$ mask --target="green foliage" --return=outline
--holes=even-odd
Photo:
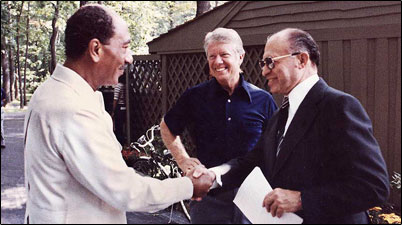
[[[195,14],[195,2],[185,1],[142,1],[122,2],[107,1],[104,4],[112,8],[123,17],[128,24],[132,40],[131,47],[135,54],[148,54],[148,47],[146,43],[159,36],[160,34],[165,33],[170,29],[193,18]]]
[[[41,82],[51,75],[49,71],[51,58],[50,47],[50,39],[52,32],[52,20],[55,15],[55,7],[59,6],[59,14],[57,22],[58,32],[56,43],[56,52],[57,62],[62,63],[65,61],[64,46],[64,32],[67,20],[79,7],[79,1],[37,1],[1,1],[1,35],[5,37],[7,44],[7,48],[11,48],[16,51],[16,46],[17,26],[19,29],[19,39],[21,75],[23,75],[25,63],[27,17],[29,17],[29,34],[27,68],[27,92],[32,93]],[[169,30],[194,18],[196,10],[196,1],[102,1],[103,4],[112,8],[118,13],[127,21],[131,35],[131,48],[135,54],[148,54],[148,46],[145,44],[150,41]],[[20,21],[17,24],[17,18],[20,13],[21,4],[23,5]],[[15,63],[17,54],[15,51],[14,56]],[[87,3],[97,3],[97,1],[90,1]],[[31,7],[28,13],[28,3]]]

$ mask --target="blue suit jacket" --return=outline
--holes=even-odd
[[[277,132],[278,112],[270,120],[264,133],[254,149],[245,156],[229,161],[232,168],[226,175],[222,176],[223,188],[231,188],[239,185],[255,166],[260,166],[271,187],[293,190],[301,192],[303,210],[296,212],[304,219],[304,223],[368,223],[366,210],[385,201],[389,194],[389,182],[385,163],[382,156],[380,148],[373,135],[371,122],[367,114],[357,99],[347,94],[329,87],[321,78],[307,94],[296,113],[290,125],[283,141],[280,153],[276,158],[275,136]]]

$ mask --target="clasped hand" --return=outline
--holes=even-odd
[[[210,171],[202,165],[194,166],[191,170],[186,173],[186,176],[190,178],[194,186],[192,199],[198,201],[200,201],[209,191],[215,179],[215,173],[214,173]]]

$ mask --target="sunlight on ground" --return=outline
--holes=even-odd
[[[26,111],[28,107],[26,106],[24,106],[22,110],[20,107],[20,102],[17,100],[15,100],[7,104],[5,108],[4,107],[5,112],[19,112]]]
[[[26,187],[13,187],[11,188],[5,189],[5,190],[1,192],[1,208],[2,210],[7,209],[22,209],[24,204],[26,203],[27,199],[25,188]]]

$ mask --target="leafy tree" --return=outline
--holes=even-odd
[[[197,1],[197,5],[196,16],[197,17],[202,14],[210,10],[211,6],[210,1]]]
[[[16,98],[26,90],[28,100],[30,95],[43,81],[49,77],[56,62],[63,63],[65,59],[64,32],[67,20],[80,6],[84,1],[1,1],[1,10],[2,60],[1,64],[3,73],[2,86],[7,88],[9,95]],[[175,27],[188,21],[195,17],[197,2],[191,1],[101,1],[101,4],[111,7],[127,21],[132,39],[130,46],[135,54],[148,54],[148,47],[146,43]],[[17,79],[25,83],[26,87],[15,81],[15,70],[17,74]],[[224,2],[213,1],[211,5],[216,6]],[[24,65],[24,76],[21,75],[20,65]],[[86,3],[99,3],[100,1],[86,1]],[[24,101],[24,97],[18,97],[22,100],[21,108]]]

